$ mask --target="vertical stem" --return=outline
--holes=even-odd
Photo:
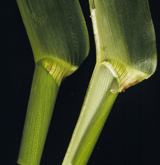
[[[67,151],[64,159],[62,165],[84,165],[87,163],[90,156],[97,141],[103,127],[111,109],[114,102],[118,94],[109,92],[113,89],[118,88],[117,81],[110,70],[105,65],[101,64],[97,64],[94,70],[85,99],[79,118],[74,131]]]
[[[81,145],[79,150],[77,154],[73,160],[73,165],[83,165],[87,164],[88,161],[91,155],[97,141],[103,128],[106,121],[108,117],[112,107],[118,94],[116,93],[117,94],[110,93],[107,98],[104,104],[98,113],[97,117],[93,123],[93,124],[90,129],[83,142]]]
[[[53,78],[43,67],[36,65],[33,80],[30,96],[29,101],[26,118],[24,128],[19,155],[18,160],[18,164],[33,165],[39,165],[44,146],[50,122],[58,91],[59,88],[57,84]]]

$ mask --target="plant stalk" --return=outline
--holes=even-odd
[[[18,160],[18,164],[31,165],[39,165],[45,142],[53,111],[59,87],[53,78],[42,66],[36,65],[34,74],[33,79],[29,102],[25,122],[23,134]]]
[[[111,89],[118,88],[117,81],[113,75],[109,68],[105,67],[107,66],[102,64],[97,64],[94,70],[89,87],[85,100],[84,104],[83,104],[81,113],[72,136],[72,138],[67,151],[64,159],[62,165],[83,165],[87,164],[88,161],[94,147],[96,143],[104,125],[107,118],[113,105],[118,93],[111,93]]]

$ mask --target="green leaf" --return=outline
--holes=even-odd
[[[147,0],[136,0],[132,1],[124,0],[123,1],[113,0],[112,1],[106,0],[99,1],[95,0],[90,0],[90,8],[94,31],[96,45],[97,55],[97,63],[109,62],[113,68],[116,73],[119,86],[119,92],[120,92],[133,85],[149,77],[154,73],[157,63],[155,43],[155,39],[154,30],[150,14],[148,2]],[[94,2],[94,9],[92,6]]]
[[[60,0],[62,1],[54,0],[17,0],[21,15],[30,41],[33,52],[35,63],[35,69],[30,96],[26,117],[23,134],[19,155],[18,162],[19,164],[32,165],[38,165],[40,161],[52,114],[59,88],[60,85],[63,79],[73,73],[80,65],[84,60],[88,54],[89,48],[89,39],[87,29],[81,9],[79,4],[77,0]]]
[[[153,74],[156,68],[157,60],[156,55],[155,38],[154,31],[147,0],[122,0],[124,1],[116,0],[89,0],[92,21],[94,32],[96,47],[96,64],[85,98],[79,118],[74,131],[68,148],[62,164],[65,165],[86,165],[94,147],[116,98],[119,92],[125,91],[129,87],[136,84],[149,77]]]
[[[77,0],[69,0],[65,1],[63,0],[59,1],[55,0],[17,0],[17,1],[29,39],[31,44],[34,56],[35,62],[36,63],[40,62],[44,68],[48,71],[50,69],[47,67],[51,67],[52,69],[51,73],[56,80],[60,85],[61,80],[75,71],[84,60],[88,54],[89,48],[89,42],[88,33],[80,6]],[[61,68],[62,76],[59,78],[53,72],[57,72],[55,68],[60,66]]]

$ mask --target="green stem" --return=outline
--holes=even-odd
[[[97,64],[94,70],[92,78],[89,87],[84,103],[82,107],[81,113],[74,131],[72,137],[71,141],[64,159],[62,164],[65,165],[85,165],[88,161],[91,154],[100,134],[103,127],[111,109],[118,94],[116,93],[112,93],[109,91],[114,90],[119,87],[118,86],[117,81],[112,72],[110,66],[108,68],[106,64],[100,63],[102,64]]]
[[[53,78],[42,66],[36,65],[33,80],[30,96],[27,112],[24,128],[22,140],[18,159],[18,164],[31,165],[39,165],[44,146],[52,114],[56,99],[59,87]]]

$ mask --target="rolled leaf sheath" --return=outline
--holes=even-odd
[[[50,122],[52,115],[53,110],[59,87],[51,75],[41,66],[36,65],[33,80],[30,96],[27,113],[24,128],[23,135],[23,139],[21,143],[20,153],[19,155],[18,162],[19,164],[32,165],[38,165],[40,161],[44,145]]]
[[[74,131],[68,148],[64,159],[62,165],[84,165],[87,163],[90,156],[99,136],[105,123],[106,119],[107,119],[114,102],[118,94],[119,93],[112,93],[111,90],[114,89],[118,89],[118,86],[117,81],[115,77],[117,75],[113,75],[112,70],[108,67],[102,63],[103,64],[97,64],[95,68],[92,76],[82,108],[79,118]]]

